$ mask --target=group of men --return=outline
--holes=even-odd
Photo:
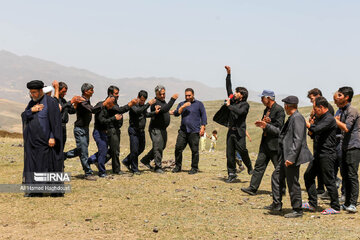
[[[304,210],[315,212],[318,206],[318,198],[325,186],[328,191],[324,193],[330,198],[330,208],[323,210],[321,214],[337,214],[341,209],[352,213],[356,212],[356,206],[359,192],[358,173],[360,155],[360,122],[358,110],[351,105],[352,98],[354,93],[352,87],[341,87],[334,95],[334,102],[339,108],[335,114],[332,105],[322,96],[321,91],[316,88],[309,91],[308,97],[314,105],[308,121],[297,110],[299,101],[296,96],[289,96],[283,99],[284,108],[276,103],[274,91],[264,90],[260,96],[262,102],[266,107],[260,120],[256,121],[255,125],[263,130],[258,156],[256,160],[254,170],[248,172],[252,174],[249,187],[241,188],[242,191],[250,195],[256,195],[267,166],[271,159],[275,169],[272,175],[271,180],[273,203],[265,208],[274,213],[279,213],[282,209],[282,197],[285,193],[285,187],[288,186],[293,212],[283,215],[288,218],[302,217]],[[236,178],[234,151],[239,151],[245,164],[248,160],[244,137],[245,131],[239,126],[244,125],[248,108],[246,97],[241,88],[236,88],[234,98],[232,95],[230,79],[231,75],[231,68],[226,65],[227,74],[227,87],[229,98],[226,105],[230,111],[227,116],[225,111],[220,109],[213,119],[217,122],[229,127],[227,142],[228,176],[227,182],[233,182]],[[308,202],[302,202],[299,180],[300,164],[309,163],[304,175],[305,184],[308,195]],[[339,167],[342,178],[342,197],[338,198],[338,179],[337,175]],[[313,139],[313,155],[307,146],[307,134]],[[316,188],[315,178],[318,178],[318,188]],[[289,117],[285,123],[285,112]],[[229,120],[221,118],[225,114]],[[343,206],[339,204],[340,200],[344,201]],[[247,168],[252,169],[251,165]]]
[[[93,106],[90,101],[94,91],[93,85],[85,82],[81,87],[82,96],[74,96],[69,102],[64,99],[68,89],[66,83],[53,81],[54,97],[44,94],[44,83],[39,80],[33,80],[26,85],[30,92],[31,100],[22,115],[25,153],[24,160],[24,183],[30,184],[34,182],[34,172],[62,172],[64,168],[64,160],[75,157],[79,157],[84,173],[84,179],[89,180],[97,180],[90,164],[97,164],[99,177],[107,177],[105,163],[112,159],[112,173],[117,174],[123,174],[120,167],[120,136],[124,113],[129,112],[129,125],[128,130],[130,141],[130,153],[121,161],[132,174],[140,174],[138,166],[138,158],[145,148],[145,134],[146,118],[150,118],[149,132],[152,142],[152,148],[140,161],[147,167],[157,173],[164,173],[162,166],[162,159],[167,140],[167,128],[170,123],[170,115],[176,116],[182,116],[181,124],[178,135],[175,150],[175,164],[174,173],[182,171],[182,153],[188,144],[192,152],[192,162],[189,174],[196,174],[199,170],[198,166],[199,160],[199,138],[204,134],[207,121],[206,111],[202,102],[195,99],[193,89],[189,88],[185,89],[185,101],[181,102],[176,109],[171,111],[172,106],[178,98],[178,94],[174,94],[168,103],[165,101],[166,91],[164,86],[160,85],[156,86],[155,91],[156,97],[146,102],[148,95],[147,91],[141,90],[136,98],[132,99],[129,103],[120,107],[117,102],[119,95],[119,88],[113,85],[108,88],[106,99]],[[74,124],[74,135],[77,147],[64,153],[64,145],[66,141],[66,125],[69,120],[69,114],[76,114],[76,120]],[[99,151],[89,157],[88,151],[89,141],[89,127],[93,113],[95,117],[93,136]],[[155,163],[155,168],[149,164],[153,159]]]
[[[274,91],[264,90],[260,96],[265,108],[260,120],[256,121],[255,125],[263,130],[258,156],[253,169],[246,145],[246,120],[250,107],[247,101],[248,91],[243,87],[237,87],[233,93],[231,81],[231,67],[225,66],[227,72],[226,87],[228,97],[214,117],[214,121],[229,128],[226,139],[226,152],[228,175],[226,182],[231,183],[237,179],[235,154],[239,153],[251,177],[250,185],[242,191],[251,195],[256,194],[270,159],[275,167],[271,180],[273,203],[265,208],[278,214],[282,209],[282,199],[287,184],[293,212],[284,215],[288,218],[301,217],[304,210],[316,211],[318,205],[317,197],[324,185],[331,200],[331,207],[324,210],[322,214],[337,214],[341,209],[350,212],[355,212],[359,192],[358,171],[360,155],[360,126],[359,113],[351,104],[354,90],[350,87],[342,87],[334,94],[334,101],[338,108],[336,114],[328,101],[323,97],[319,89],[310,89],[308,96],[313,104],[313,109],[307,121],[298,111],[299,99],[295,96],[289,96],[283,99],[284,108],[276,103]],[[119,157],[120,149],[120,136],[124,113],[129,112],[129,123],[128,132],[130,139],[130,152],[122,162],[132,174],[140,174],[138,167],[138,158],[145,148],[145,132],[146,118],[150,118],[149,132],[152,142],[152,149],[139,161],[157,173],[163,173],[162,162],[163,153],[167,142],[167,128],[170,123],[170,115],[182,117],[175,148],[175,166],[172,172],[176,173],[182,171],[182,152],[189,144],[192,154],[192,160],[190,174],[196,174],[199,170],[199,138],[204,134],[207,123],[206,111],[202,102],[195,99],[193,89],[189,88],[185,89],[185,101],[178,104],[176,110],[170,110],[179,96],[174,93],[169,102],[165,101],[166,91],[164,86],[158,85],[155,89],[156,98],[146,102],[149,94],[143,90],[125,106],[118,106],[119,88],[113,85],[108,88],[106,99],[93,106],[89,101],[95,91],[93,85],[86,83],[81,86],[82,96],[75,96],[68,102],[64,98],[68,89],[66,83],[53,81],[55,92],[53,97],[43,94],[43,81],[35,80],[26,84],[31,96],[31,100],[22,115],[24,130],[24,183],[34,183],[33,172],[63,172],[65,159],[79,156],[86,180],[96,180],[90,164],[97,164],[99,177],[106,177],[105,163],[111,159],[113,174],[122,174]],[[66,140],[66,125],[69,119],[68,114],[75,114],[77,118],[74,124],[75,149],[64,152],[64,147]],[[300,164],[309,163],[304,178],[309,198],[308,202],[302,202],[299,179]],[[93,136],[99,151],[88,157],[89,125],[94,113],[95,117]],[[337,188],[337,174],[339,167],[342,178],[342,192],[344,196],[344,204],[340,206]],[[313,155],[307,147],[307,135],[313,139]],[[315,178],[318,178],[318,188],[316,188]],[[285,123],[285,112],[289,117]],[[153,159],[155,167],[149,165]]]

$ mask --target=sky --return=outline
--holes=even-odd
[[[346,85],[352,86],[357,94],[360,90],[360,26],[360,1],[310,0],[260,0],[238,1],[186,0],[147,0],[116,1],[110,0],[22,0],[0,0],[0,49],[12,52],[18,55],[27,55],[69,66],[85,69],[107,77],[115,78],[134,77],[173,77],[185,80],[199,81],[213,87],[224,87],[226,74],[224,66],[229,64],[232,68],[233,85],[242,86],[260,92],[264,89],[271,89],[276,93],[296,95],[305,99],[308,90],[318,86],[323,92],[325,97],[330,98],[339,87]]]

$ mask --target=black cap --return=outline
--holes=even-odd
[[[42,89],[44,87],[44,83],[42,81],[38,80],[33,80],[27,83],[27,88],[30,89]]]
[[[299,101],[298,97],[294,96],[289,96],[287,97],[283,99],[282,98],[282,102],[286,103],[287,104],[298,104],[299,102]]]

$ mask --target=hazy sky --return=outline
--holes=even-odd
[[[343,85],[351,85],[359,94],[360,84],[360,1],[317,0],[279,1],[272,0],[226,1],[177,1],[173,0],[121,1],[44,0],[0,1],[0,48],[21,55],[27,55],[56,62],[60,64],[86,69],[105,76],[114,78],[131,77],[174,77],[186,80],[196,80],[211,86],[224,87],[225,71],[223,65],[230,65],[233,69],[234,85],[242,85],[254,90],[271,89],[278,93],[285,93],[305,96],[308,89],[315,87],[321,88],[327,97],[339,87]]]

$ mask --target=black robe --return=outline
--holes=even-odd
[[[42,100],[46,101],[48,111],[47,116],[49,124],[49,132],[51,132],[55,140],[55,146],[50,148],[48,144],[49,138],[49,133],[44,133],[44,131],[40,124],[38,113],[40,112],[33,113],[30,115],[26,112],[38,103],[31,100],[22,115],[24,148],[24,160],[23,183],[28,184],[40,183],[34,181],[34,172],[63,172],[64,163],[63,156],[63,143],[61,119],[61,115],[58,102],[50,96],[45,95],[39,102]]]

